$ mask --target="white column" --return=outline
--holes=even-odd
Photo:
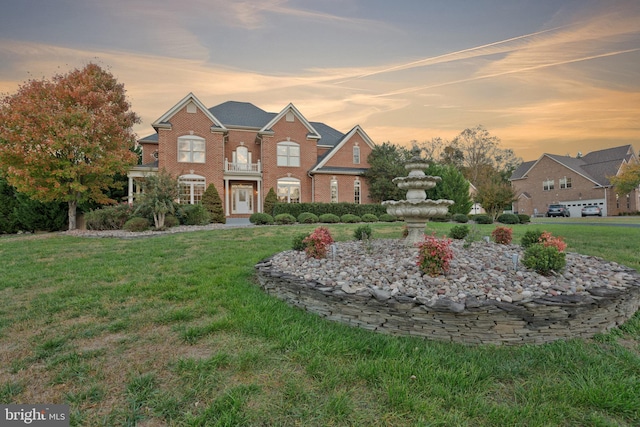
[[[133,179],[130,175],[128,178],[128,204],[131,205],[133,204]]]
[[[261,194],[261,187],[262,183],[261,180],[258,180],[257,183],[257,199],[258,197],[257,204],[257,212],[263,213],[263,204]]]
[[[225,216],[230,216],[229,209],[229,200],[230,202],[229,193],[229,183],[228,179],[226,179],[224,180],[225,192]]]

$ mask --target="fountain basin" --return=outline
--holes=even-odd
[[[422,189],[427,190],[435,187],[438,182],[441,182],[441,177],[433,176],[409,176],[405,177],[398,177],[393,179],[392,182],[397,185],[398,188],[403,189]]]
[[[448,207],[454,203],[454,201],[441,199],[437,200],[421,200],[384,201],[382,204],[387,207],[387,213],[391,214],[403,219],[407,227],[408,234],[405,240],[405,245],[412,246],[422,241],[424,234],[424,230],[427,218],[433,218],[444,217],[448,212]]]
[[[423,222],[428,218],[445,217],[448,211],[448,207],[454,203],[454,201],[441,199],[437,200],[432,200],[429,199],[416,201],[412,200],[390,201],[385,201],[381,203],[387,207],[387,213],[404,219],[411,218],[421,218]]]

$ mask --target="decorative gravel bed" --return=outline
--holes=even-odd
[[[335,243],[335,253],[330,252],[326,259],[307,258],[304,252],[286,251],[275,255],[271,260],[274,269],[328,286],[338,287],[347,294],[362,293],[367,289],[374,293],[379,292],[431,300],[443,298],[462,303],[468,298],[485,299],[508,302],[524,301],[545,296],[570,295],[589,295],[589,290],[594,288],[625,289],[638,280],[634,270],[614,262],[609,262],[600,258],[572,253],[566,253],[566,267],[561,273],[546,277],[524,267],[519,261],[514,269],[514,255],[522,260],[523,252],[520,245],[503,245],[490,242],[474,242],[470,247],[465,249],[461,240],[454,240],[451,245],[454,255],[449,272],[436,278],[420,273],[417,264],[417,249],[405,245],[401,240],[381,239],[365,243],[357,241]]]

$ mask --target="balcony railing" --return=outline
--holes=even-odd
[[[244,173],[257,174],[261,173],[261,162],[259,161],[256,163],[238,163],[230,162],[225,158],[224,172],[229,172]]]

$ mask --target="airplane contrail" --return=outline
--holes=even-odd
[[[490,74],[461,79],[448,82],[421,86],[416,86],[395,91],[389,92],[383,94],[373,95],[373,97],[385,97],[423,90],[446,86],[460,83],[464,83],[489,78],[539,69],[571,63],[580,62],[588,60],[612,56],[633,52],[640,51],[640,48],[630,49],[610,52],[562,61],[521,68]]]

